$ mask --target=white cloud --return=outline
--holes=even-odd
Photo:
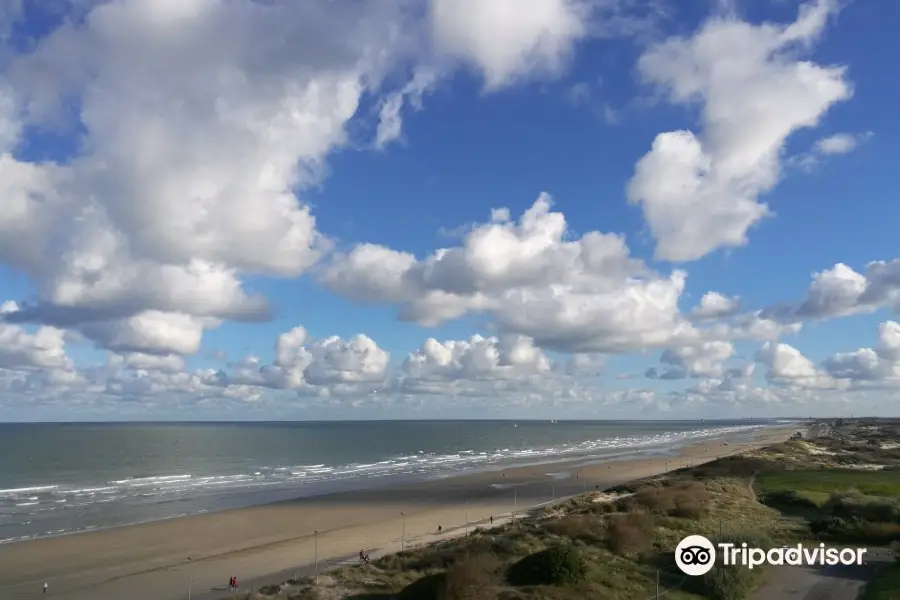
[[[849,379],[856,387],[871,388],[887,387],[892,388],[900,387],[900,323],[893,321],[887,321],[879,324],[879,342],[876,348],[862,348],[853,352],[836,354],[828,358],[824,364],[825,370],[834,377]]]
[[[823,138],[817,141],[814,147],[815,152],[822,155],[835,155],[846,154],[854,150],[862,143],[868,139],[871,134],[856,135],[847,133],[839,133]]]
[[[475,335],[469,340],[439,342],[433,338],[427,339],[421,349],[407,356],[401,368],[401,388],[408,393],[422,389],[423,384],[430,391],[436,391],[434,384],[456,385],[469,381],[507,380],[548,373],[552,365],[544,353],[533,345],[533,340],[520,336],[498,338]]]
[[[719,318],[733,315],[739,310],[740,306],[739,298],[729,298],[715,291],[711,291],[704,294],[699,305],[693,309],[692,314],[699,318],[706,319]]]
[[[33,333],[29,333],[20,326],[0,322],[0,369],[17,370],[45,369],[52,370],[70,370],[73,365],[66,353],[64,331],[53,327],[40,327]],[[17,311],[18,307],[15,302],[5,301],[0,306],[0,315],[8,315]]]
[[[723,363],[734,355],[734,347],[730,342],[720,341],[707,341],[695,346],[685,346],[667,349],[662,354],[661,361],[673,367],[676,371],[664,373],[662,378],[691,377],[699,377],[714,378],[723,376],[724,372]]]
[[[473,226],[458,247],[441,249],[421,261],[409,254],[370,244],[359,245],[348,254],[337,254],[321,275],[323,285],[357,300],[401,304],[401,317],[431,326],[472,312],[488,312],[502,331],[534,338],[539,345],[579,352],[618,351],[664,345],[679,336],[691,336],[693,327],[679,316],[678,304],[686,275],[677,271],[665,276],[651,272],[641,261],[632,258],[622,236],[592,231],[570,241],[564,214],[552,211],[550,197],[543,193],[517,222],[508,221],[508,211],[495,211],[490,222]]]
[[[517,219],[508,208],[494,208],[485,222],[467,226],[454,245],[421,255],[363,242],[337,254],[303,197],[327,175],[327,157],[340,148],[382,148],[403,137],[403,110],[421,108],[424,98],[463,65],[477,71],[487,91],[564,74],[580,42],[599,36],[635,34],[642,26],[627,14],[638,3],[622,0],[431,0],[427,10],[414,0],[345,3],[116,0],[102,3],[78,2],[78,13],[17,57],[8,47],[0,59],[0,264],[26,275],[36,292],[31,300],[0,307],[0,387],[8,397],[79,405],[129,399],[198,404],[308,402],[345,406],[527,409],[538,404],[598,412],[619,405],[647,411],[804,402],[817,392],[894,385],[896,322],[884,323],[879,347],[831,357],[820,370],[781,338],[799,331],[805,319],[828,318],[900,306],[900,262],[871,263],[863,275],[842,264],[817,275],[804,303],[743,313],[739,299],[708,291],[689,314],[681,311],[688,273],[649,265],[632,255],[623,235],[599,231],[577,232],[544,193]],[[661,133],[637,167],[629,189],[657,239],[656,257],[684,261],[745,243],[749,227],[770,213],[759,198],[778,182],[783,143],[797,129],[814,127],[829,107],[852,94],[843,70],[799,59],[821,32],[833,6],[825,1],[806,5],[791,26],[751,25],[732,18],[713,18],[692,36],[653,43],[642,55],[638,71],[676,103],[701,105],[701,130]],[[358,301],[395,305],[402,319],[428,326],[479,313],[484,334],[454,341],[431,338],[399,364],[368,335],[312,339],[301,326],[277,336],[271,359],[253,354],[221,368],[189,369],[185,359],[201,350],[204,333],[228,320],[258,321],[271,316],[267,299],[243,285],[248,277],[296,278],[312,270],[327,288]],[[601,376],[611,354],[639,353],[661,351],[664,378],[693,377],[692,388],[671,395],[648,389],[610,390]],[[72,155],[28,162],[19,147],[34,131],[50,136],[78,134]],[[759,355],[773,388],[753,384],[753,364],[736,365],[735,340],[769,341]],[[811,152],[818,155],[847,153],[869,135],[839,134],[818,140]],[[87,340],[110,353],[102,364],[77,369],[66,350]],[[21,12],[20,2],[0,7],[0,39]],[[376,127],[371,139],[357,140],[359,120]],[[584,101],[586,87],[569,87],[573,100]]]
[[[61,310],[71,322],[130,316],[152,310],[204,317],[255,318],[265,315],[265,300],[243,293],[241,274],[296,276],[308,269],[327,246],[310,212],[293,191],[318,181],[327,154],[347,141],[346,124],[356,113],[362,94],[378,85],[390,66],[407,50],[395,27],[403,22],[399,2],[314,5],[305,3],[189,3],[160,5],[134,0],[95,5],[82,21],[67,22],[10,65],[7,77],[25,124],[48,127],[73,98],[84,134],[79,155],[59,165],[26,164],[4,157],[3,196],[14,198],[16,209],[0,215],[0,230],[24,232],[26,243],[15,248],[0,247],[0,261],[19,267],[40,283],[41,304],[24,311],[31,318],[59,322]]]
[[[834,378],[824,371],[819,369],[797,349],[787,344],[767,342],[757,354],[756,360],[766,366],[768,370],[766,377],[770,382],[788,387],[794,387],[802,389],[833,389],[846,387],[846,381]]]
[[[692,37],[668,39],[646,50],[637,66],[644,81],[659,88],[673,103],[701,105],[701,136],[686,130],[658,134],[649,152],[638,162],[628,188],[629,201],[641,205],[645,218],[657,242],[655,256],[662,260],[693,261],[718,249],[746,245],[748,230],[771,212],[758,198],[777,184],[780,174],[780,153],[788,137],[798,129],[814,127],[831,106],[852,96],[843,66],[824,67],[798,58],[798,51],[807,48],[819,37],[836,4],[830,0],[819,0],[802,6],[797,20],[789,25],[753,25],[728,16],[710,19]]]
[[[888,308],[900,314],[900,258],[887,261],[874,261],[867,264],[863,274],[843,263],[836,264],[831,268],[813,274],[812,281],[803,300],[797,303],[770,307],[763,312],[767,318],[782,321],[797,321],[807,319],[821,320],[860,314],[871,313],[882,308]]]
[[[559,75],[571,57],[574,45],[589,34],[587,22],[594,3],[589,0],[495,0],[488,2],[477,0],[431,0],[430,14],[434,45],[439,54],[468,61],[482,72],[487,90],[495,90],[523,77]]]
[[[874,134],[870,131],[858,134],[846,133],[834,134],[817,140],[811,150],[788,158],[788,163],[798,167],[805,171],[810,172],[819,166],[824,158],[831,156],[842,155],[850,153],[869,140]]]

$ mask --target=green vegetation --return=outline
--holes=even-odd
[[[572,546],[558,546],[544,549],[527,556],[512,564],[508,571],[507,578],[513,586],[563,585],[580,583],[587,579],[588,567],[586,562],[578,549]]]
[[[844,469],[813,469],[809,470],[773,471],[761,474],[756,480],[761,493],[792,491],[800,491],[817,494],[819,497],[828,498],[829,494],[836,490],[847,490],[854,489],[866,494],[878,496],[900,496],[900,471],[871,471]]]
[[[871,582],[867,585],[861,600],[900,600],[900,564],[894,564],[879,572]]]

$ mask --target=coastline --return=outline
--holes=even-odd
[[[743,439],[760,431],[783,423],[740,425],[731,422],[726,424],[711,423],[708,428],[665,431],[660,440],[648,435],[590,440],[557,446],[496,450],[489,452],[462,451],[455,455],[430,454],[433,464],[419,459],[410,471],[410,451],[379,462],[285,466],[258,466],[241,473],[241,467],[215,472],[194,473],[186,466],[181,474],[136,475],[135,486],[121,473],[115,473],[112,481],[102,477],[85,479],[79,484],[46,481],[39,484],[13,481],[12,489],[0,489],[0,513],[4,511],[3,492],[13,492],[14,507],[38,505],[38,519],[32,523],[31,515],[23,514],[19,523],[0,521],[0,546],[33,540],[59,537],[270,504],[306,498],[418,483],[485,472],[500,472],[516,468],[574,461],[592,463],[670,455],[688,444],[732,437]],[[240,480],[242,491],[224,487],[225,492],[191,496],[178,495],[178,488],[214,488],[227,480]],[[65,516],[72,505],[85,507],[78,522]],[[80,504],[79,495],[104,494],[99,502]],[[373,470],[385,470],[382,474],[346,477],[347,472]],[[262,477],[262,484],[246,487],[243,482]],[[299,477],[284,478],[283,473],[296,471],[300,469]],[[129,503],[132,499],[138,502],[129,518]],[[320,476],[328,472],[338,476],[331,480]],[[446,460],[451,466],[442,468],[437,466]],[[48,493],[51,497],[39,498],[39,493]],[[305,469],[314,469],[311,479]],[[145,502],[144,496],[158,500]],[[275,473],[274,481],[267,479]]]
[[[361,548],[386,552],[399,551],[404,528],[407,546],[435,542],[438,524],[449,534],[465,527],[466,520],[474,523],[505,515],[598,487],[603,488],[648,476],[781,441],[795,429],[786,426],[760,429],[750,441],[728,442],[726,438],[706,439],[684,445],[676,457],[630,458],[587,464],[584,458],[447,477],[419,483],[359,490],[140,524],[34,540],[0,546],[0,597],[32,593],[48,580],[55,596],[75,600],[105,598],[162,599],[183,597],[191,580],[194,596],[205,598],[220,597],[209,593],[234,574],[244,586],[313,563],[316,553],[321,564],[353,554]]]

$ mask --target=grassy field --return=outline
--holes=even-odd
[[[893,496],[900,497],[900,471],[871,471],[847,469],[811,469],[807,470],[775,471],[762,473],[756,478],[758,490],[762,493],[769,493],[781,491],[793,491],[802,493],[825,500],[832,493],[839,490],[855,489],[865,494],[877,496]]]

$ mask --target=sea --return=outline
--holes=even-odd
[[[358,421],[324,422],[0,424],[0,544],[66,534],[336,492],[432,479],[515,466],[573,460],[598,461],[624,459],[640,454],[666,454],[696,440],[754,435],[759,429],[787,424],[784,420],[697,421],[440,421]]]

